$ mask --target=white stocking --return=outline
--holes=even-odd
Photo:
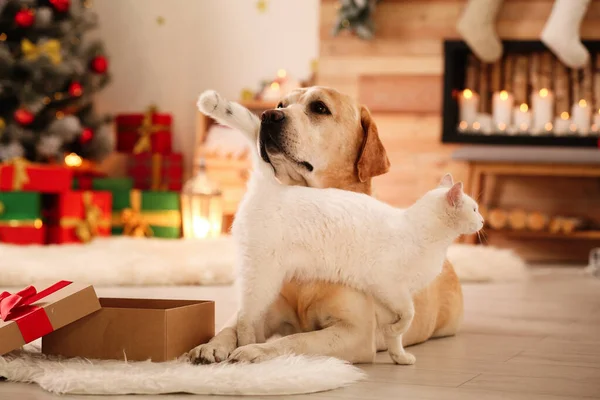
[[[503,51],[501,42],[495,30],[495,21],[503,0],[469,0],[457,25],[457,29],[466,42],[477,57],[484,62],[491,63],[497,61],[501,56]]]
[[[566,65],[572,68],[581,68],[589,61],[589,53],[581,42],[580,35],[580,26],[591,0],[555,0],[551,14],[542,32],[541,37],[542,42]]]

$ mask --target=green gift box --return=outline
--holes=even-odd
[[[130,192],[133,187],[133,179],[128,177],[123,177],[119,178],[93,178],[91,184],[93,191],[108,191],[112,193],[113,203],[112,201],[113,221],[115,213],[119,215],[126,209],[131,208],[130,197]],[[121,235],[123,232],[123,226],[116,226],[112,225],[112,235]]]
[[[129,206],[117,211],[113,210],[113,227],[121,230],[122,233],[133,236],[151,236],[161,238],[181,238],[181,232],[180,194],[177,192],[155,192],[151,191],[129,190],[127,199]]]
[[[45,231],[41,216],[41,194],[34,192],[16,192],[0,192],[0,242],[19,244],[41,244],[45,243]]]

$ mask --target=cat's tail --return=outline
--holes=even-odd
[[[256,143],[260,127],[260,121],[258,117],[245,107],[235,102],[229,101],[223,98],[215,90],[207,90],[202,93],[199,98],[197,104],[200,111],[213,118],[221,124],[235,129],[241,132],[250,141],[252,146],[256,146]]]

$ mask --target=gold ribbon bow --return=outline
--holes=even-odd
[[[152,237],[154,234],[150,225],[159,226],[181,226],[181,213],[177,210],[149,211],[141,212],[141,198],[142,194],[140,190],[131,190],[130,195],[130,208],[125,209],[120,212],[113,213],[112,224],[115,226],[123,225],[123,235],[138,237]]]
[[[21,49],[23,54],[27,60],[33,61],[37,59],[43,55],[47,56],[53,64],[60,64],[62,60],[61,51],[61,45],[59,40],[53,39],[48,40],[39,45],[36,45],[27,39],[23,39],[21,42]]]
[[[97,236],[99,227],[110,227],[110,221],[101,219],[102,213],[99,207],[92,202],[92,192],[87,191],[82,193],[82,200],[84,204],[84,218],[82,219],[75,217],[60,218],[60,226],[64,228],[75,228],[75,234],[83,243],[87,243]]]
[[[152,119],[153,115],[157,112],[157,107],[153,105],[149,107],[144,115],[141,126],[138,129],[139,138],[134,146],[133,153],[137,154],[151,150],[151,135],[157,132],[162,131],[169,129],[170,128],[166,125],[153,124]]]
[[[29,161],[21,157],[16,157],[4,163],[0,164],[0,175],[1,177],[2,170],[10,166],[14,167],[13,171],[12,184],[12,190],[17,191],[22,190],[25,184],[29,183],[29,177],[27,172],[27,168],[30,163]]]

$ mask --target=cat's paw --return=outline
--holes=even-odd
[[[207,364],[218,363],[227,360],[231,352],[235,348],[228,348],[228,347],[218,343],[209,343],[211,342],[198,346],[187,353],[187,358],[191,363],[196,364]]]
[[[216,109],[220,103],[221,99],[217,91],[211,90],[205,90],[200,96],[197,103],[198,109],[205,114],[209,115],[213,113]]]
[[[412,354],[407,352],[399,353],[389,352],[390,356],[394,362],[395,363],[401,365],[411,365],[415,364],[416,360],[416,357]]]

